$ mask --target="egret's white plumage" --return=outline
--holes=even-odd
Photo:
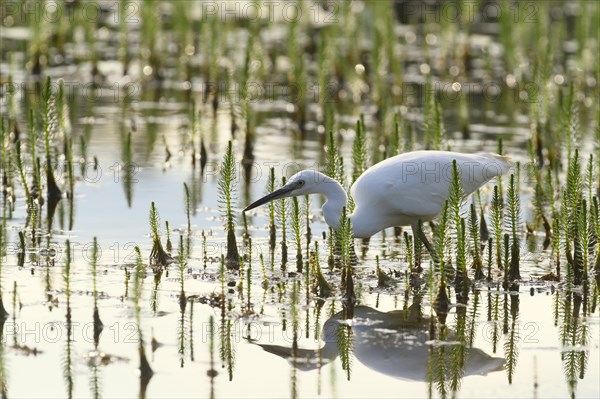
[[[350,190],[355,207],[350,217],[353,234],[358,238],[367,238],[388,227],[410,225],[414,227],[419,221],[428,221],[434,219],[440,212],[448,196],[451,180],[453,159],[457,162],[465,195],[472,193],[494,177],[507,173],[511,166],[509,159],[499,155],[487,153],[467,154],[444,151],[415,151],[392,157],[380,162],[368,169],[355,181]],[[338,228],[342,212],[348,201],[346,192],[338,182],[315,170],[303,170],[292,176],[284,187],[258,200],[247,207],[245,211],[279,198],[311,194],[323,194],[328,198],[322,209],[325,220],[334,230]]]

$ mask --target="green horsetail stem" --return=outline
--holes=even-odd
[[[225,229],[227,233],[227,245],[226,264],[229,269],[239,270],[240,264],[240,258],[237,245],[233,215],[232,210],[234,201],[236,196],[235,175],[235,163],[232,148],[232,142],[229,140],[225,155],[221,163],[220,167],[218,183],[219,203],[225,218]]]
[[[276,201],[277,214],[281,230],[282,237],[281,242],[281,253],[282,269],[284,269],[288,259],[287,236],[286,234],[287,226],[288,202],[286,198],[282,198]],[[285,186],[286,182],[286,178],[282,176],[282,186]]]
[[[276,215],[275,210],[275,202],[271,201],[268,205],[269,213],[269,238],[270,248],[274,249],[276,245],[276,226],[275,219]],[[275,176],[274,167],[270,167],[269,172],[269,177],[267,187],[267,193],[271,193],[271,192],[275,191]]]
[[[318,242],[315,240],[315,249],[311,260],[313,265],[313,274],[316,278],[317,288],[317,293],[318,297],[322,298],[326,298],[330,296],[333,292],[333,288],[327,281],[323,275],[321,269],[320,265],[319,252]]]
[[[300,207],[298,201],[298,197],[292,197],[292,212],[291,219],[292,217],[291,225],[294,236],[296,248],[296,268],[298,273],[302,272],[303,261],[302,250],[302,220],[300,211]]]
[[[190,194],[188,186],[185,182],[183,183],[184,187],[185,201],[185,205],[187,224],[187,230],[189,236],[191,233],[191,207]]]
[[[520,234],[521,225],[520,214],[520,200],[517,181],[514,174],[511,174],[505,204],[505,224],[510,230],[511,237],[510,262],[510,268],[509,279],[512,280],[520,279]]]
[[[149,218],[149,222],[151,230],[151,237],[153,241],[153,246],[150,255],[150,263],[160,266],[165,266],[169,263],[170,259],[169,255],[165,251],[162,245],[160,234],[160,217],[154,202],[152,202],[151,205]]]
[[[503,202],[501,198],[499,187],[496,185],[494,188],[491,205],[491,219],[494,236],[496,251],[496,259],[497,267],[501,270],[503,266],[502,261],[502,224],[503,206]]]
[[[355,182],[358,178],[364,171],[366,168],[366,158],[367,154],[366,141],[366,135],[364,123],[360,118],[356,123],[356,132],[353,144],[352,151],[352,161],[353,165],[352,182]]]
[[[445,273],[444,267],[445,265],[445,257],[446,249],[449,240],[448,233],[449,201],[445,200],[438,226],[437,227],[435,237],[435,242],[437,254],[437,259],[439,263],[439,269],[441,274]]]
[[[148,362],[145,352],[143,335],[141,325],[141,309],[140,304],[143,288],[143,277],[145,274],[144,266],[140,249],[136,245],[134,249],[137,255],[137,260],[134,275],[134,296],[133,296],[138,336],[138,349],[140,360],[139,370],[140,370],[142,380],[146,379],[149,380],[153,374],[153,371]]]
[[[473,201],[470,206],[469,225],[469,233],[471,240],[471,246],[473,257],[473,262],[472,266],[475,270],[475,279],[481,279],[484,277],[483,270],[483,263],[481,257],[481,244],[479,232],[478,220],[476,212],[475,204]]]

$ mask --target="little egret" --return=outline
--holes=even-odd
[[[446,151],[416,151],[398,155],[384,160],[369,168],[355,181],[350,190],[355,205],[354,212],[349,216],[353,235],[357,238],[368,238],[385,228],[410,225],[415,235],[417,232],[431,254],[433,249],[419,227],[420,222],[431,221],[441,212],[449,193],[452,174],[452,164],[455,159],[460,172],[464,194],[467,196],[495,177],[506,173],[512,165],[508,157],[489,153],[466,154]],[[284,186],[249,205],[244,212],[277,199],[310,194],[323,194],[327,199],[322,208],[324,218],[328,225],[337,230],[339,226],[343,208],[347,206],[348,198],[344,189],[337,181],[315,170],[306,169],[299,172],[290,178]]]

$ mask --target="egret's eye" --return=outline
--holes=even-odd
[[[305,183],[305,181],[304,180],[300,180],[297,182],[297,186],[302,187]]]

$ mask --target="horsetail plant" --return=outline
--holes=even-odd
[[[180,367],[184,367],[184,357],[186,344],[185,311],[188,301],[185,292],[184,284],[185,284],[184,272],[186,264],[185,248],[182,235],[179,235],[178,255],[177,258],[179,271],[180,289],[179,299],[180,315],[178,327],[178,351],[180,358]]]
[[[440,220],[436,230],[435,239],[435,246],[437,253],[437,258],[439,266],[439,272],[444,275],[445,271],[445,261],[446,249],[448,245],[449,241],[448,230],[449,206],[449,202],[450,201],[446,200],[442,209]]]
[[[301,215],[300,208],[297,197],[292,197],[292,205],[291,226],[295,241],[296,249],[296,268],[298,273],[302,272],[303,261],[302,248],[302,229],[303,221]]]
[[[152,202],[150,210],[149,221],[151,229],[151,236],[153,243],[152,249],[150,255],[150,264],[156,266],[160,269],[161,267],[165,267],[172,261],[171,257],[167,254],[162,245],[160,234],[160,217],[154,202]]]
[[[499,198],[501,207],[503,207],[503,182],[502,175],[500,175],[496,177],[497,185],[499,193]],[[502,137],[501,136],[498,140],[498,147],[497,151],[498,155],[504,155],[504,146]]]
[[[50,137],[56,132],[57,124],[55,106],[55,99],[51,89],[51,78],[48,76],[45,82],[43,95],[45,100],[43,104],[43,108],[44,126],[43,124],[46,161],[47,194],[48,202],[56,202],[62,195],[62,194],[56,182],[52,168],[50,149]]]
[[[575,235],[578,207],[583,194],[582,190],[581,173],[581,167],[578,150],[576,148],[573,158],[570,158],[567,173],[566,187],[562,195],[560,214],[561,212],[560,225],[564,234],[565,254],[570,267],[573,267],[572,243]]]
[[[462,301],[466,301],[466,297],[468,292],[469,279],[468,278],[466,264],[466,232],[465,234],[466,227],[464,218],[461,218],[457,229],[456,246],[456,266],[455,289],[457,293],[457,297],[461,298]]]
[[[30,155],[32,162],[36,162],[40,159],[37,155],[37,150],[38,138],[37,129],[34,116],[34,110],[30,108],[29,112],[28,125],[29,149]],[[33,168],[33,186],[40,190],[41,190],[41,181],[40,170],[37,168]],[[20,143],[20,141],[17,142]]]
[[[275,212],[275,203],[271,200],[268,205],[269,213],[269,238],[270,248],[273,250],[276,244],[276,235]],[[275,189],[275,176],[274,167],[271,167],[269,171],[269,179],[267,187],[267,193],[272,193]]]
[[[450,191],[448,195],[448,199],[451,216],[451,221],[458,234],[460,228],[461,222],[461,209],[463,205],[464,193],[460,169],[458,168],[456,160],[452,160],[452,173],[451,178]]]
[[[484,277],[483,268],[483,263],[481,257],[481,244],[479,232],[478,220],[476,212],[475,204],[473,201],[470,206],[469,223],[469,233],[472,243],[472,249],[473,259],[472,268],[475,269],[475,279],[481,279]]]
[[[391,135],[389,141],[389,149],[387,152],[388,157],[394,156],[400,154],[402,147],[400,131],[401,115],[399,112],[394,115],[393,127]]]
[[[499,191],[499,187],[496,185],[494,188],[491,204],[491,217],[492,227],[493,231],[496,250],[496,262],[499,269],[502,269],[502,247],[501,245],[502,227],[503,203]]]
[[[15,147],[15,155],[17,168],[25,193],[28,204],[31,200],[31,193],[28,186],[25,176],[23,163],[21,153],[21,146],[19,141]]]
[[[574,82],[571,80],[565,106],[562,113],[563,121],[563,128],[566,133],[567,159],[571,160],[573,144],[577,143],[577,133],[579,130],[579,121],[578,108],[575,102]]]
[[[438,149],[436,148],[432,148],[431,140],[434,135],[435,125],[435,114],[436,102],[434,90],[432,87],[431,77],[428,75],[424,89],[425,91],[423,113],[424,112],[423,124],[424,134],[424,141],[425,149]]]
[[[307,260],[309,257],[309,253],[311,238],[310,217],[311,207],[310,196],[305,194],[304,201],[303,211],[305,219],[304,224],[305,222],[305,228],[306,234],[305,232],[306,244],[306,254]]]
[[[66,239],[66,259],[63,271],[63,278],[65,286],[66,306],[66,327],[67,331],[66,350],[66,354],[64,364],[64,373],[69,397],[72,397],[73,384],[72,365],[71,351],[72,339],[72,324],[71,301],[71,291],[70,287],[71,271],[71,264],[72,260],[71,255],[71,248],[70,241]]]
[[[321,270],[319,256],[319,250],[318,243],[319,242],[315,241],[315,249],[312,255],[311,260],[312,265],[313,269],[312,273],[316,278],[316,291],[319,298],[325,298],[329,297],[333,293],[333,289],[331,285],[327,281],[323,275]]]
[[[520,261],[520,228],[521,224],[520,215],[520,202],[519,193],[516,181],[515,175],[511,173],[509,185],[507,192],[507,198],[505,204],[505,224],[510,231],[511,235],[510,254],[511,254],[510,259],[509,280],[517,280],[521,278],[519,265]]]
[[[247,262],[248,266],[246,271],[246,286],[247,294],[246,311],[249,314],[253,313],[251,298],[252,276],[252,240],[250,236],[248,239],[248,252],[247,257],[248,261]]]
[[[353,144],[352,151],[353,170],[352,175],[352,183],[354,183],[363,172],[366,168],[366,159],[367,155],[366,140],[366,135],[364,123],[362,116],[356,123],[356,133]]]
[[[167,238],[166,245],[166,251],[169,253],[171,253],[173,248],[171,238],[171,232],[170,228],[169,223],[168,221],[165,221],[165,226]]]
[[[284,269],[287,262],[287,258],[288,256],[287,252],[288,248],[287,247],[286,229],[287,223],[286,225],[288,210],[288,202],[286,198],[282,198],[276,201],[276,207],[277,215],[281,229],[282,235],[281,244],[281,248],[282,268]],[[286,182],[286,178],[282,176],[282,186],[285,186]]]
[[[185,310],[187,303],[187,298],[185,294],[184,284],[185,280],[185,273],[186,261],[185,250],[183,241],[183,237],[181,234],[179,237],[178,254],[177,258],[178,264],[180,284],[180,289],[179,302],[180,308],[182,315]]]
[[[143,289],[143,280],[145,273],[141,252],[138,246],[134,247],[137,257],[134,275],[134,294],[133,298],[134,302],[134,308],[137,327],[138,339],[138,351],[140,359],[139,369],[140,371],[140,382],[142,386],[146,386],[153,374],[153,371],[146,357],[142,330],[141,325],[141,309],[140,305]]]
[[[226,265],[228,269],[239,270],[240,266],[239,254],[235,234],[235,229],[232,208],[236,193],[236,188],[234,184],[235,178],[235,169],[234,158],[232,150],[232,142],[229,141],[225,155],[220,167],[218,183],[219,200],[225,219],[225,229],[227,233],[227,244]]]
[[[97,280],[97,268],[99,252],[98,242],[96,237],[93,238],[91,269],[92,267],[92,274],[93,300],[94,304],[93,315],[94,341],[97,347],[100,335],[103,328],[103,324],[100,318],[99,314],[98,303]]]
[[[3,294],[2,273],[2,269],[3,265],[2,265],[5,254],[4,247],[4,226],[0,226],[0,326],[3,326],[4,322],[3,321],[7,319],[8,313],[5,308],[3,301]]]
[[[404,239],[405,247],[406,259],[410,270],[416,272],[414,257],[413,236],[409,235],[405,230],[404,232]]]
[[[188,185],[184,182],[185,205],[187,224],[187,231],[189,236],[191,233],[191,220],[190,216],[191,212],[191,207],[190,194],[189,190]]]
[[[265,266],[263,254],[261,253],[259,257],[260,262],[261,266],[262,278],[262,286],[265,291],[267,289],[269,285],[269,281],[267,276]]]

